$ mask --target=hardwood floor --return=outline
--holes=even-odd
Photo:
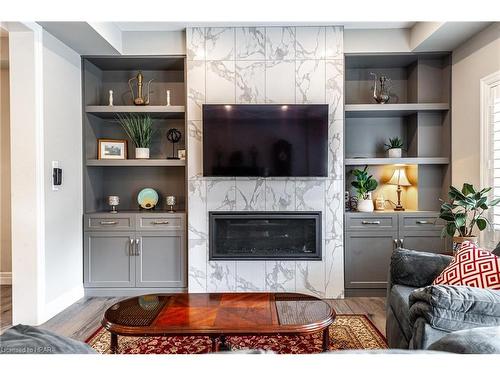
[[[100,322],[104,312],[108,307],[122,299],[113,297],[92,297],[90,298],[83,298],[40,326],[42,328],[47,329],[56,333],[82,341],[89,337],[96,330],[100,327]],[[327,300],[338,314],[366,314],[380,332],[385,333],[385,298],[379,297],[351,297],[341,300]],[[0,292],[1,313],[0,318],[0,332],[11,326],[12,302],[10,286],[2,286]]]

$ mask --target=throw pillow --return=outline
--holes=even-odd
[[[441,273],[434,281],[432,285],[444,285],[467,286],[481,288],[486,288],[500,290],[500,258],[488,251],[480,248],[471,242],[465,241],[455,255],[453,260]]]

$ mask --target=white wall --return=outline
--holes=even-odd
[[[122,32],[122,53],[125,55],[182,55],[186,54],[186,39],[184,31],[141,31],[137,32],[133,31]]]
[[[500,23],[497,22],[475,36],[453,51],[452,66],[452,185],[462,185],[465,181],[476,185],[480,185],[480,168],[483,168],[480,161],[480,79],[488,75],[500,70]]]

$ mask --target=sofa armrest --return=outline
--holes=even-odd
[[[396,249],[391,256],[390,271],[390,288],[395,284],[399,284],[418,288],[432,284],[434,280],[449,264],[453,258],[450,256],[404,249]]]
[[[468,329],[450,333],[432,344],[428,348],[428,350],[465,354],[500,354],[500,327],[482,327],[480,328]]]
[[[412,326],[419,317],[423,318],[434,328],[450,332],[454,331],[479,327],[492,326],[496,326],[500,325],[500,291],[464,286],[433,285],[418,289],[411,293],[409,299],[410,308],[409,311],[409,321]]]

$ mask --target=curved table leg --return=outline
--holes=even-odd
[[[210,335],[212,336],[210,336],[211,342],[211,352],[213,353],[217,351],[217,347],[216,342],[217,336]]]
[[[329,332],[329,327],[328,327],[323,330],[323,340],[322,351],[324,352],[329,351],[329,345],[330,341]]]
[[[111,353],[116,354],[118,351],[118,337],[115,333],[111,333],[110,347]]]

